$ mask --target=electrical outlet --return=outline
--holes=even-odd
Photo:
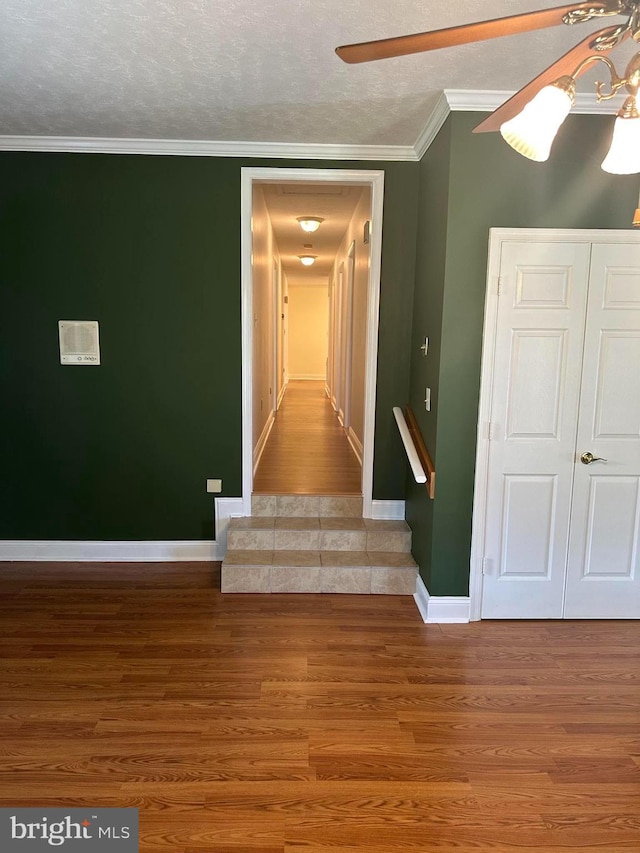
[[[222,493],[222,479],[206,479],[206,489],[207,493]]]

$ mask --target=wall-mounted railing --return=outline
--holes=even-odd
[[[425,484],[431,499],[435,498],[435,467],[426,446],[414,414],[411,408],[407,406],[404,414],[400,407],[394,407],[393,411],[415,481],[421,484]]]

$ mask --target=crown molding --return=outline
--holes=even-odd
[[[449,107],[450,111],[467,111],[490,112],[496,109],[500,106],[515,93],[511,91],[462,90],[452,90],[446,89],[444,92],[444,97]]]
[[[426,152],[442,127],[451,110],[445,91],[439,97],[425,125],[414,146],[416,159],[420,160]]]
[[[0,136],[0,151],[76,153],[137,154],[173,156],[232,157],[331,160],[397,161],[413,161],[417,159],[414,146],[318,144],[230,141],[142,139],[38,136],[6,136]]]
[[[420,160],[429,148],[450,113],[460,111],[491,112],[499,107],[516,93],[512,91],[456,90],[444,90],[437,102],[414,146],[415,158]],[[613,116],[621,107],[625,99],[625,95],[618,95],[606,101],[597,102],[596,93],[578,93],[571,111],[575,114],[604,115]]]
[[[451,111],[468,111],[491,112],[499,107],[516,93],[512,91],[457,90],[456,90],[444,90],[444,97]],[[597,102],[596,92],[591,93],[578,93],[571,111],[575,114],[605,114],[610,115],[619,110],[625,99],[626,95],[618,95],[606,101]]]
[[[409,162],[419,161],[431,145],[450,112],[463,111],[492,112],[513,95],[513,91],[455,90],[446,89],[440,95],[414,145],[363,145],[197,140],[135,139],[98,137],[26,136],[0,135],[0,151],[66,153],[139,154],[148,155],[252,158],[269,159],[342,160]],[[576,114],[615,114],[624,101],[624,94],[598,104],[595,93],[578,93],[572,112]]]

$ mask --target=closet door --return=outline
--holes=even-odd
[[[574,488],[564,616],[568,618],[640,618],[640,563],[639,548],[640,508],[640,243],[630,244],[594,244],[592,250],[581,391],[575,458]],[[590,462],[586,454],[601,458]]]
[[[482,618],[558,618],[562,616],[566,571],[579,398],[590,247],[590,242],[508,242],[501,243],[499,294],[492,379],[489,455],[484,544]]]

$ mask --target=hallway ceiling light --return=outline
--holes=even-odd
[[[318,230],[324,219],[320,217],[312,216],[303,216],[297,217],[297,221],[304,232],[312,233]]]
[[[318,256],[312,255],[300,255],[299,258],[302,264],[306,266],[312,266]]]

